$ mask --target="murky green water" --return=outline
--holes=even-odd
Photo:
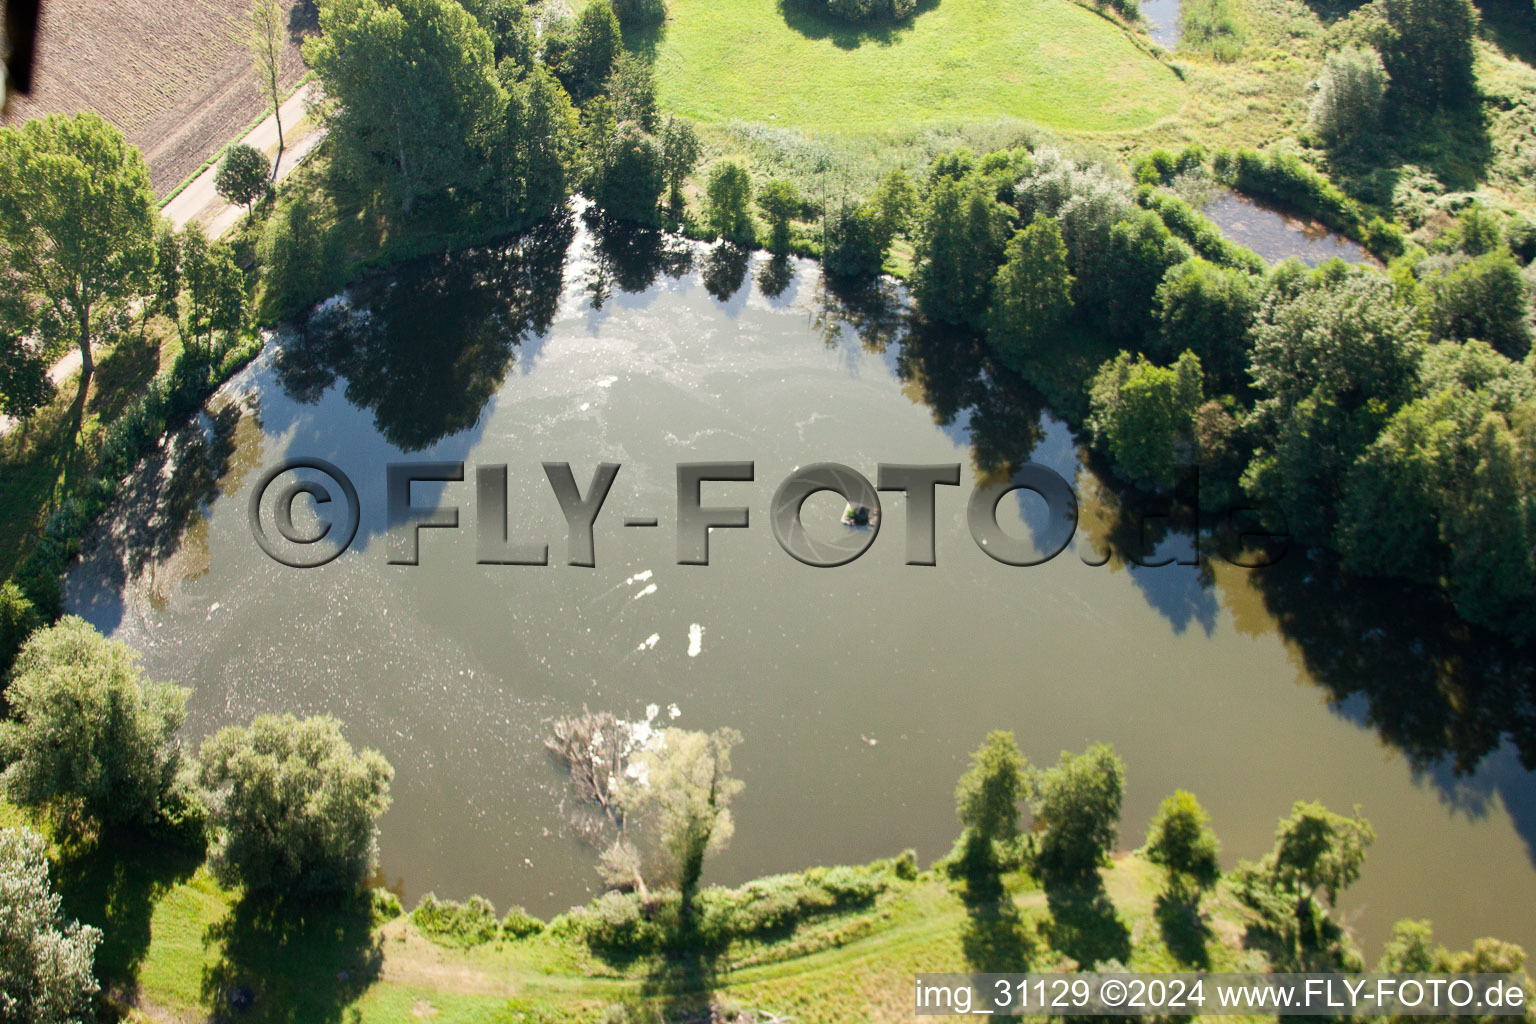
[[[69,606],[140,649],[153,676],[193,685],[189,737],[267,710],[340,715],[352,740],[381,748],[397,769],[393,808],[383,821],[383,867],[415,896],[480,894],[547,913],[585,899],[594,886],[593,857],[561,828],[562,783],[541,745],[548,720],[586,705],[631,717],[675,703],[684,727],[736,726],[744,735],[736,838],[707,874],[725,882],[821,862],[866,860],[914,845],[925,862],[945,852],[955,832],[952,792],[968,753],[990,728],[1012,728],[1035,763],[1096,740],[1112,740],[1129,766],[1122,848],[1136,847],[1159,800],[1178,786],[1195,790],[1211,812],[1229,864],[1268,849],[1275,822],[1299,796],[1364,810],[1381,835],[1346,913],[1373,952],[1395,917],[1430,916],[1448,943],[1493,933],[1536,947],[1536,788],[1517,751],[1536,753],[1528,662],[1482,637],[1452,629],[1445,609],[1403,591],[1362,589],[1298,550],[1274,570],[1085,564],[1126,528],[1115,491],[1088,469],[1069,432],[963,339],[905,334],[891,307],[831,299],[810,265],[675,248],[641,236],[595,243],[579,219],[568,262],[558,229],[516,248],[414,265],[354,293],[368,320],[321,319],[238,377],[197,472],[145,486],[179,496],[159,512],[124,514],[69,581]],[[962,462],[963,487],[939,489],[936,568],[903,565],[906,513],[899,495],[887,495],[880,539],[860,561],[832,571],[805,567],[778,549],[766,517],[771,492],[793,467],[830,459],[873,475],[878,462]],[[288,570],[265,557],[248,531],[247,502],[259,470],[292,455],[330,459],[356,480],[364,507],[352,550],[319,570]],[[1014,569],[987,558],[967,535],[963,509],[972,483],[1034,459],[1074,479],[1083,510],[1077,543],[1047,566]],[[384,464],[403,454],[469,462],[470,480],[445,486],[464,529],[423,531],[420,566],[388,566],[382,509]],[[755,460],[756,482],[706,485],[705,503],[750,505],[752,528],[714,532],[709,567],[676,565],[674,465],[702,459]],[[545,568],[475,564],[473,465],[507,463],[513,538],[548,541],[553,564]],[[597,461],[623,463],[597,527],[595,570],[564,566],[565,526],[539,462],[569,460],[583,489]],[[1028,537],[1031,518],[1015,494],[999,507],[1005,529]],[[834,521],[843,503],[821,495],[806,514]],[[659,529],[624,529],[622,517],[655,515]]]

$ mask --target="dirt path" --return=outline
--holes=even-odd
[[[161,209],[163,214],[177,230],[192,222],[201,223],[210,238],[218,238],[239,222],[245,211],[243,207],[229,203],[217,194],[214,183],[218,164],[209,167]],[[277,169],[277,180],[281,181],[311,153],[324,137],[324,130],[306,116],[309,107],[323,99],[324,93],[318,82],[311,81],[302,87],[280,107],[286,146]],[[277,121],[270,114],[240,140],[262,152],[271,160],[277,156]],[[76,346],[49,369],[49,378],[55,387],[60,387],[81,368],[81,354]],[[0,437],[8,432],[15,423],[13,418],[0,414]]]

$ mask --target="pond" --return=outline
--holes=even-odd
[[[1219,227],[1227,238],[1251,249],[1267,261],[1275,262],[1294,257],[1313,267],[1336,257],[1349,263],[1374,262],[1373,258],[1361,245],[1318,224],[1283,213],[1247,196],[1228,190],[1221,190],[1203,206],[1202,213]]]
[[[1406,589],[1365,587],[1299,550],[1268,570],[1243,570],[1219,559],[1142,569],[1121,557],[1129,527],[1118,488],[1096,473],[1069,431],[971,340],[906,324],[893,288],[848,299],[826,289],[813,264],[694,247],[651,233],[599,233],[575,217],[507,245],[407,265],[360,285],[268,349],[221,393],[201,432],[180,442],[182,470],[147,464],[130,487],[129,507],[95,537],[67,585],[68,607],[140,650],[152,676],[193,686],[187,739],[264,712],[335,713],[352,741],[381,749],[395,767],[394,805],[382,821],[382,866],[412,902],[427,890],[552,913],[589,898],[595,858],[562,825],[563,782],[542,746],[551,719],[587,707],[637,719],[653,704],[688,728],[741,730],[736,838],[706,873],[724,884],[816,863],[863,861],[914,846],[925,863],[946,852],[955,834],[954,783],[988,729],[1010,728],[1035,764],[1101,739],[1114,743],[1129,768],[1120,848],[1136,848],[1159,801],[1178,787],[1195,791],[1211,812],[1227,866],[1268,850],[1276,822],[1298,797],[1363,808],[1380,835],[1344,913],[1373,956],[1396,917],[1432,916],[1440,939],[1460,947],[1487,933],[1536,947],[1536,785],[1520,760],[1536,754],[1529,660],[1454,621],[1436,600]],[[775,486],[798,465],[839,461],[873,478],[877,463],[961,463],[962,487],[937,489],[936,566],[904,565],[905,500],[886,493],[879,539],[860,560],[833,570],[801,565],[777,546],[766,512]],[[328,566],[294,570],[269,559],[254,542],[246,511],[261,470],[293,456],[328,459],[356,481],[363,508],[355,542]],[[1082,513],[1072,546],[1046,565],[1016,568],[991,559],[968,536],[964,503],[976,481],[1005,479],[1033,459],[1074,482]],[[421,530],[419,565],[390,565],[382,503],[385,463],[408,458],[467,462],[466,482],[415,487],[412,502],[457,505],[463,528]],[[712,532],[707,566],[677,564],[675,465],[700,460],[754,460],[754,481],[704,484],[704,504],[749,506],[750,527]],[[565,523],[540,464],[567,460],[583,492],[597,462],[622,464],[596,527],[595,569],[566,565]],[[476,564],[474,466],[506,463],[511,539],[549,543],[548,566]],[[1045,528],[1034,498],[1018,490],[998,507],[1002,529],[1024,539]],[[822,493],[805,505],[811,533],[839,534],[843,501]],[[1191,539],[1170,535],[1158,553],[1191,555]],[[657,516],[660,529],[625,529],[627,516]]]
[[[1164,48],[1171,51],[1176,48],[1180,36],[1179,23],[1181,0],[1142,0],[1139,8],[1146,25],[1148,33],[1152,40]]]

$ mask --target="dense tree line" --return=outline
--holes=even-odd
[[[1385,270],[1333,261],[1313,270],[1291,260],[1268,269],[1243,252],[1206,243],[1192,211],[1158,199],[1157,184],[1133,186],[1102,166],[1045,149],[974,155],[960,152],[934,162],[910,233],[915,251],[911,288],[923,315],[983,332],[998,353],[1079,423],[1130,482],[1168,487],[1179,465],[1199,464],[1211,480],[1202,493],[1262,499],[1292,536],[1339,551],[1355,571],[1416,579],[1445,588],[1466,619],[1524,638],[1536,622],[1536,367],[1531,354],[1532,304],[1518,256],[1519,228],[1474,205],[1431,251],[1412,245]],[[828,218],[826,260],[838,270],[851,217],[846,213]],[[1179,158],[1137,168],[1141,180],[1158,183],[1179,172]],[[856,269],[872,273],[890,239],[869,228],[871,254]],[[1096,368],[1073,361],[1105,342],[1121,352]],[[1203,166],[1198,152],[1184,170]]]

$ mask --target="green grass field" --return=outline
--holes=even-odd
[[[655,65],[663,106],[704,122],[739,120],[837,133],[900,131],[926,125],[1009,118],[1076,133],[1136,130],[1177,112],[1185,101],[1185,87],[1172,70],[1140,49],[1118,25],[1066,0],[937,0],[900,27],[859,30],[797,12],[786,15],[773,0],[671,0],[669,19],[654,45]]]
[[[216,1007],[217,993],[242,985],[256,996],[242,1020],[287,1022],[347,1020],[361,1024],[426,1019],[442,1024],[493,1022],[598,1022],[614,1002],[684,1014],[710,1001],[785,1015],[799,1024],[862,1024],[911,1019],[913,973],[920,971],[1043,969],[1066,956],[1086,964],[1114,953],[1138,970],[1242,969],[1255,961],[1243,948],[1248,915],[1224,888],[1206,900],[1196,951],[1160,922],[1156,906],[1163,873],[1135,854],[1105,870],[1098,902],[1053,899],[1018,875],[998,899],[968,899],[964,886],[928,873],[896,886],[869,908],[815,921],[771,942],[734,946],[716,963],[680,968],[649,957],[622,966],[604,961],[580,943],[544,935],[459,949],[436,945],[403,918],[373,930],[349,914],[250,922],[201,869],[156,887],[139,905],[141,943],[111,976],[120,995],[135,987],[140,1021],[199,1020]]]

